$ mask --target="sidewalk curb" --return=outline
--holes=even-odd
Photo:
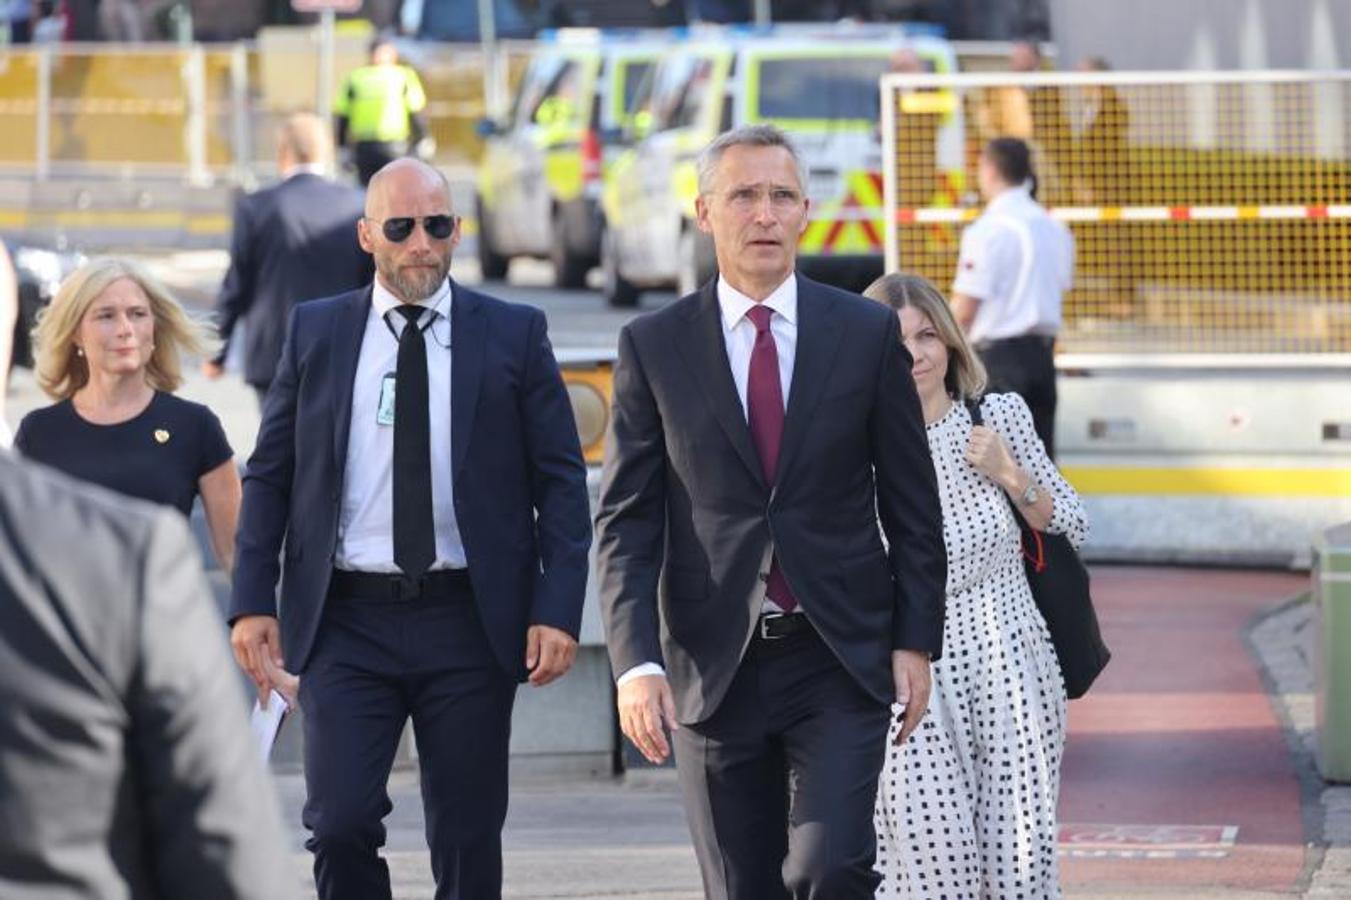
[[[1301,789],[1302,810],[1309,851],[1303,883],[1307,885],[1304,897],[1351,897],[1351,786],[1326,783],[1318,772],[1314,754],[1314,677],[1309,642],[1313,621],[1313,607],[1307,595],[1301,595],[1254,619],[1243,637],[1253,655],[1292,754]]]

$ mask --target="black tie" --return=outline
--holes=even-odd
[[[418,320],[426,308],[409,304],[395,308],[406,320],[399,342],[397,360],[393,457],[393,535],[394,561],[408,577],[419,578],[435,560],[435,535],[432,497],[428,377],[426,345]]]

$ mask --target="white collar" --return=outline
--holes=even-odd
[[[1007,187],[987,203],[986,210],[993,210],[1012,205],[1025,202],[1035,202],[1031,195],[1031,187],[1029,183]]]
[[[283,174],[283,180],[287,180],[298,175],[307,174],[326,177],[328,173],[325,165],[317,163],[301,163],[293,166],[285,170]]]
[[[416,305],[432,310],[449,320],[452,299],[450,283],[448,277],[432,296],[420,301]],[[384,319],[392,309],[405,304],[395,296],[376,277],[372,293],[372,303],[378,315]]]
[[[758,305],[766,306],[785,318],[790,324],[796,324],[797,302],[797,284],[795,274],[791,273],[786,280],[782,283],[767,297],[758,303],[734,288],[720,275],[715,289],[725,328],[729,331],[733,330],[746,315],[748,311]]]

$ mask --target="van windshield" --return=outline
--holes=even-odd
[[[880,108],[879,80],[887,68],[887,58],[879,56],[847,58],[765,58],[758,61],[759,85],[758,120],[857,120],[871,124],[876,122]]]

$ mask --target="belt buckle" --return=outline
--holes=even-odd
[[[782,613],[764,613],[759,618],[757,629],[762,640],[777,640],[782,639],[783,635],[775,635],[769,633],[770,624],[774,621],[784,618],[788,614]]]
[[[420,599],[424,590],[425,574],[415,578],[404,574],[399,574],[391,581],[391,589],[392,599],[401,602],[411,602]]]

